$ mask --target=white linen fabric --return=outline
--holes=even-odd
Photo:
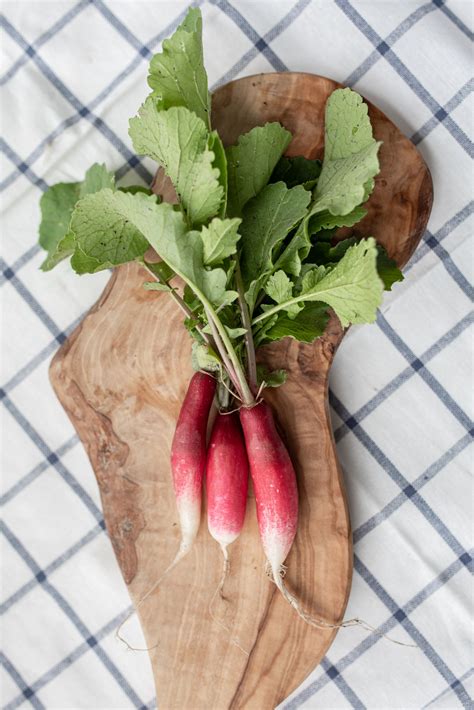
[[[381,108],[416,144],[433,172],[435,200],[429,227],[407,270],[405,281],[386,296],[376,325],[351,329],[338,352],[331,377],[331,404],[338,451],[345,473],[354,533],[355,572],[347,617],[357,615],[377,623],[383,633],[418,645],[418,649],[397,647],[359,629],[342,630],[320,665],[291,697],[282,703],[282,708],[454,708],[471,706],[470,596],[472,563],[472,485],[469,452],[472,401],[470,359],[472,256],[467,239],[472,226],[471,120],[472,6],[469,0],[215,0],[202,3],[206,62],[212,86],[252,73],[293,70],[327,75],[355,88]],[[92,161],[105,162],[123,184],[148,183],[154,168],[152,161],[135,157],[127,133],[127,123],[146,95],[147,60],[185,15],[187,2],[98,0],[28,1],[2,2],[2,211],[3,215],[1,428],[3,439],[2,627],[4,644],[1,697],[4,708],[154,708],[156,703],[148,655],[125,652],[112,633],[131,605],[104,528],[96,484],[88,459],[50,387],[46,371],[52,355],[102,291],[108,274],[77,278],[64,263],[48,275],[38,270],[43,256],[37,244],[40,194],[56,181],[79,181]]]

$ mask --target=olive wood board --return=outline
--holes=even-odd
[[[179,529],[171,482],[169,459],[173,430],[191,373],[190,337],[182,325],[182,314],[166,293],[146,291],[142,286],[148,275],[137,264],[129,264],[116,269],[99,300],[53,358],[50,373],[53,386],[88,454],[99,485],[107,531],[132,600],[137,603],[172,559],[179,545]],[[239,539],[230,548],[231,570],[224,589],[225,599],[216,601],[212,620],[208,606],[222,572],[221,551],[208,532],[204,517],[194,549],[138,611],[148,647],[158,644],[150,653],[160,710],[222,710],[231,709],[271,710],[299,686],[325,655],[336,631],[314,629],[298,618],[265,574],[265,562],[258,534],[254,497],[250,488],[245,527]],[[336,317],[331,318],[324,336],[307,345],[288,338],[261,349],[258,358],[272,369],[286,368],[289,380],[280,389],[267,391],[264,396],[273,406],[297,472],[300,501],[298,533],[288,560],[287,584],[310,612],[336,622],[343,618],[350,590],[352,570],[351,528],[342,473],[338,462],[328,409],[328,377],[335,353],[344,334]],[[280,121],[294,136],[286,154],[317,158],[323,155],[325,105],[330,93],[340,85],[324,77],[300,73],[271,73],[237,80],[219,88],[213,95],[213,124],[226,144],[233,144],[241,133],[270,121]],[[429,170],[416,148],[380,110],[368,104],[375,137],[384,142],[380,150],[381,170],[369,201],[367,216],[353,229],[341,230],[341,235],[374,236],[401,267],[406,264],[424,232],[432,204],[432,184]]]

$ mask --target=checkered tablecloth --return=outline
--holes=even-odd
[[[338,451],[345,473],[354,532],[355,574],[347,616],[358,615],[379,625],[382,632],[419,645],[419,649],[400,648],[359,630],[343,630],[320,665],[282,708],[454,708],[472,706],[470,603],[472,551],[472,488],[469,453],[471,385],[469,336],[472,256],[468,244],[472,206],[470,75],[472,6],[469,0],[210,0],[201,2],[207,67],[213,85],[251,73],[294,70],[325,74],[353,87],[382,108],[419,147],[434,175],[435,202],[429,228],[408,269],[405,282],[386,298],[376,325],[352,329],[341,346],[332,373],[331,400]],[[126,123],[145,97],[148,59],[185,15],[187,2],[98,0],[28,1],[2,2],[2,210],[2,343],[1,410],[3,496],[2,595],[3,660],[1,697],[4,708],[153,708],[157,704],[147,655],[125,652],[112,635],[130,603],[104,529],[95,479],[86,455],[49,385],[47,371],[50,358],[102,291],[108,274],[77,278],[64,263],[49,275],[37,270],[43,257],[36,245],[40,194],[53,182],[79,180],[94,160],[105,161],[123,184],[150,181],[154,164],[132,154]]]

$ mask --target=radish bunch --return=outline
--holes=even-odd
[[[228,546],[238,538],[244,524],[247,496],[249,466],[254,487],[258,524],[264,550],[275,582],[282,589],[281,572],[297,531],[298,507],[298,494],[295,472],[288,452],[277,431],[271,408],[263,400],[240,410],[240,418],[235,411],[218,413],[214,422],[206,458],[205,436],[207,421],[215,389],[215,379],[198,371],[191,379],[178,420],[172,446],[171,469],[181,531],[181,544],[175,559],[168,569],[172,568],[191,548],[198,532],[201,510],[203,471],[206,465],[207,501],[207,517],[209,532],[221,547],[224,557],[224,571],[221,588],[228,568]]]

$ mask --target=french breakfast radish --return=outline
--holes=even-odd
[[[296,534],[298,515],[298,494],[296,476],[289,454],[276,428],[272,410],[266,402],[262,401],[254,406],[240,409],[240,417],[243,429],[255,495],[259,530],[265,554],[275,583],[282,594],[304,621],[319,628],[332,628],[360,624],[359,620],[350,620],[341,624],[333,624],[321,619],[314,619],[302,609],[298,601],[288,590],[283,582],[284,562],[291,548]]]
[[[354,626],[358,626],[377,633],[374,627],[357,618],[335,623],[319,618],[315,618],[303,610],[299,602],[289,591],[283,582],[284,562],[291,548],[296,534],[298,514],[298,496],[296,476],[289,454],[276,428],[271,408],[266,402],[262,401],[252,407],[240,409],[240,415],[255,494],[259,530],[265,554],[269,564],[274,582],[284,597],[306,623],[317,628],[330,629]],[[381,635],[385,638],[399,645],[412,646]]]
[[[196,372],[191,380],[181,408],[171,447],[171,468],[181,533],[181,544],[176,558],[181,558],[190,550],[199,529],[201,513],[202,485],[206,462],[206,435],[209,413],[216,389],[216,379],[202,372]]]
[[[234,412],[227,414],[221,413],[216,416],[208,449],[206,473],[208,529],[211,535],[219,544],[224,556],[224,571],[219,589],[221,591],[228,568],[228,557],[227,546],[236,540],[242,529],[245,516],[248,486],[248,462],[246,450],[238,415]]]
[[[298,516],[298,494],[295,472],[289,454],[276,428],[271,408],[266,402],[262,401],[251,408],[241,408],[240,415],[255,494],[258,524],[264,551],[276,582],[281,576],[281,569],[290,550],[296,533]]]
[[[198,532],[201,518],[202,485],[206,462],[206,437],[209,414],[216,388],[216,379],[202,372],[196,372],[191,379],[179,415],[171,447],[171,469],[181,534],[180,546],[174,559],[137,604],[132,612],[125,617],[116,632],[116,636],[130,649],[147,651],[151,648],[136,648],[130,645],[120,632],[124,625],[132,615],[156,589],[167,575],[190,550]]]

